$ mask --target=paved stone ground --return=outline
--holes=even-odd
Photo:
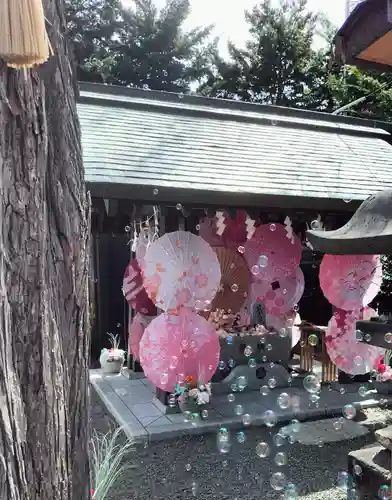
[[[186,434],[198,434],[217,431],[221,425],[235,429],[243,428],[242,415],[235,415],[235,406],[242,405],[243,413],[251,415],[251,427],[263,425],[263,413],[268,410],[273,410],[280,422],[287,422],[294,418],[313,420],[342,414],[342,406],[352,403],[358,410],[377,406],[380,399],[392,400],[391,396],[381,396],[371,389],[365,397],[359,396],[358,391],[360,384],[338,385],[328,388],[323,386],[318,404],[309,403],[309,394],[303,389],[300,379],[297,386],[273,390],[266,396],[261,395],[258,391],[235,393],[235,402],[229,403],[226,395],[213,395],[212,407],[208,409],[208,418],[194,422],[184,422],[183,414],[165,414],[165,408],[155,396],[155,389],[146,378],[129,379],[126,372],[119,375],[103,375],[100,370],[90,370],[91,383],[107,408],[127,435],[136,438],[153,440],[170,439]],[[299,409],[295,410],[291,408],[283,409],[277,405],[277,397],[284,392],[296,397]]]
[[[266,428],[257,427],[245,430],[246,440],[243,444],[236,443],[236,431],[232,432],[233,442],[231,452],[226,455],[218,454],[216,443],[216,435],[212,433],[196,436],[183,436],[169,440],[138,443],[128,458],[132,467],[118,483],[109,500],[187,500],[195,497],[201,500],[273,500],[282,498],[282,494],[272,490],[269,484],[270,474],[280,469],[274,465],[273,457],[277,450],[272,444],[271,440],[278,429],[274,428],[270,433]],[[338,442],[325,444],[321,447],[296,444],[281,448],[288,453],[288,466],[281,468],[298,487],[301,500],[344,500],[346,493],[333,486],[339,472],[346,470],[348,453],[374,440],[370,433],[359,438]],[[113,419],[92,389],[91,426],[101,432],[107,432],[114,423]],[[256,444],[262,441],[269,441],[273,451],[269,458],[261,459],[255,453]]]

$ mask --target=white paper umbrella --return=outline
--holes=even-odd
[[[189,232],[181,231],[166,234],[151,244],[145,255],[143,272],[144,276],[144,285],[151,300],[160,308],[167,312],[176,312],[183,306],[200,310],[211,308],[211,302],[218,290],[221,278],[220,266],[216,254],[208,243],[200,237]]]

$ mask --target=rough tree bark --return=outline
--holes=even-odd
[[[63,0],[44,0],[45,15],[54,56],[39,71],[16,71],[8,69],[0,60],[0,273],[0,500],[85,500],[89,498],[88,439],[88,406],[87,379],[89,338],[87,282],[88,278],[89,204],[85,191],[79,128],[76,111],[74,82],[66,39]]]

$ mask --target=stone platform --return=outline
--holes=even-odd
[[[90,382],[102,401],[129,438],[136,440],[159,440],[168,439],[181,435],[215,432],[222,426],[234,429],[245,428],[241,415],[235,415],[234,407],[241,404],[244,414],[249,414],[251,418],[250,426],[263,426],[262,415],[266,410],[274,410],[279,423],[288,422],[295,418],[301,421],[322,419],[335,416],[341,416],[343,405],[352,404],[359,410],[379,406],[380,400],[392,405],[392,396],[381,396],[371,389],[363,399],[357,394],[360,384],[336,385],[331,391],[328,387],[323,388],[317,405],[309,402],[309,394],[301,387],[293,387],[271,390],[266,397],[255,391],[235,393],[235,402],[229,403],[226,395],[213,395],[212,408],[208,408],[208,418],[195,421],[185,422],[183,414],[168,414],[165,407],[155,396],[155,388],[143,377],[130,379],[127,369],[118,375],[105,375],[99,370],[90,370]],[[277,399],[282,391],[298,398],[300,407],[297,411],[278,408]],[[345,389],[344,395],[339,391]]]

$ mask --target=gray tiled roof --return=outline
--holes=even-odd
[[[271,107],[151,92],[123,90],[124,95],[99,85],[82,91],[78,109],[82,130],[82,140],[87,183],[126,184],[132,192],[138,187],[192,189],[213,192],[245,193],[267,195],[363,200],[370,194],[385,188],[392,188],[392,147],[388,142],[390,134],[375,122],[343,118]]]

